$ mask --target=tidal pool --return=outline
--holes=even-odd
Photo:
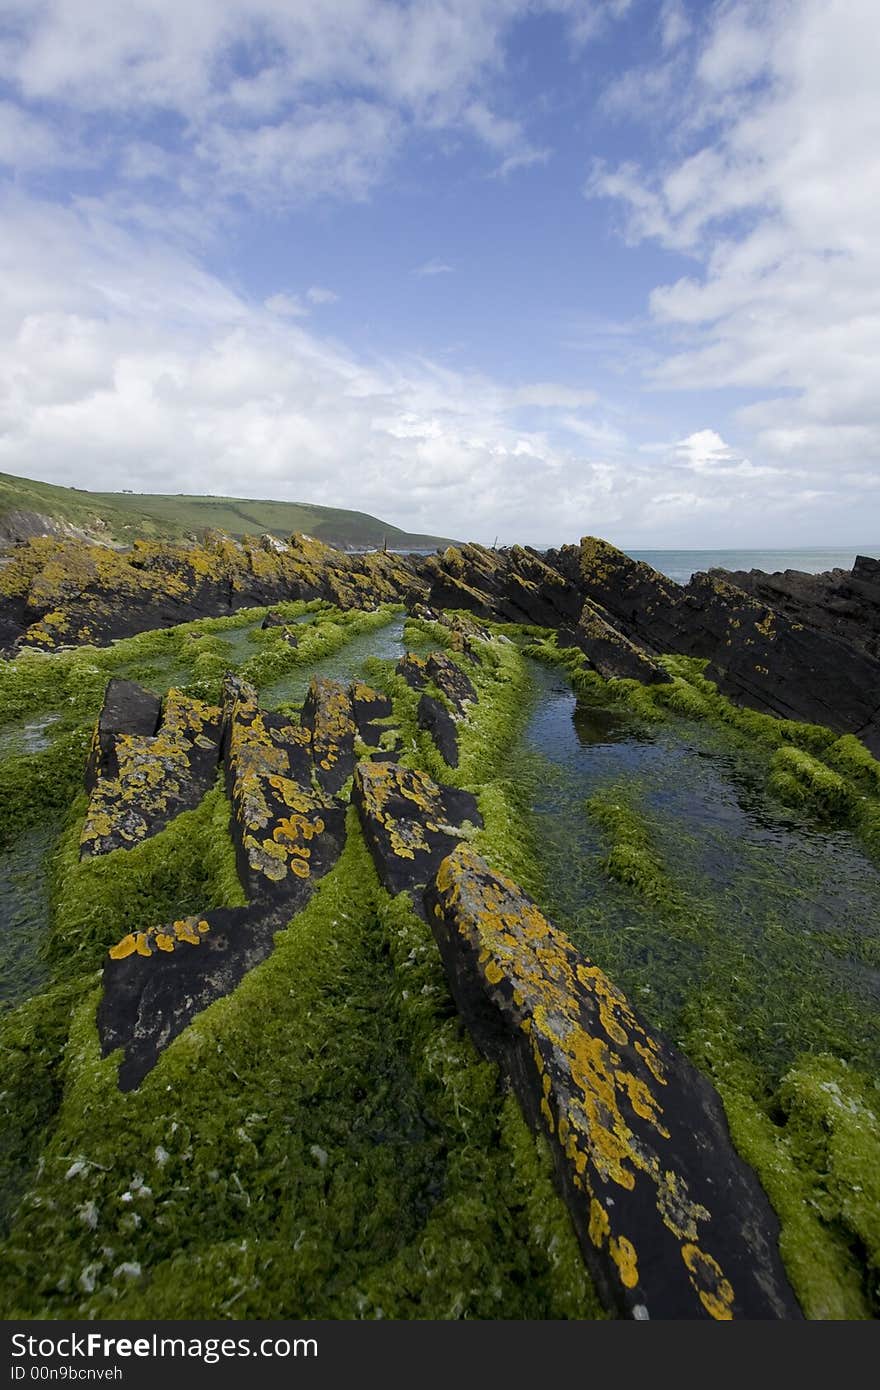
[[[704,722],[676,719],[649,729],[620,711],[580,705],[559,673],[531,662],[536,700],[516,755],[516,770],[526,785],[545,909],[587,955],[604,967],[653,1021],[681,1041],[694,1007],[714,1000],[731,1021],[737,1047],[757,1063],[771,1084],[803,1051],[830,1051],[875,1072],[880,1061],[880,873],[848,830],[820,828],[777,806],[765,792],[766,766],[761,757]],[[611,841],[590,818],[585,802],[598,794],[638,813],[675,893],[672,907],[648,902],[633,887],[610,880],[602,868]]]
[[[345,684],[362,677],[364,664],[369,657],[397,661],[406,649],[403,639],[404,615],[398,615],[385,626],[355,635],[340,649],[315,662],[297,667],[260,689],[260,703],[267,708],[275,708],[281,704],[301,705],[313,677],[324,677]]]

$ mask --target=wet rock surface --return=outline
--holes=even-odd
[[[720,1100],[708,1082],[634,1011],[622,993],[558,931],[516,885],[492,869],[464,843],[443,860],[424,900],[455,1000],[479,1048],[506,1070],[528,1116],[550,1135],[556,1169],[586,1260],[607,1305],[633,1318],[797,1318],[801,1314],[781,1264],[777,1247],[778,1223],[755,1177],[733,1150]]]

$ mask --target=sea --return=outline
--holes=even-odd
[[[849,549],[804,548],[798,549],[626,550],[634,559],[642,560],[678,583],[686,584],[694,573],[715,568],[730,570],[759,570],[769,573],[788,569],[811,573],[820,573],[836,568],[851,569],[858,554],[880,558],[880,544]]]

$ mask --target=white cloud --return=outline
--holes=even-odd
[[[151,233],[121,229],[92,205],[85,211],[62,210],[15,195],[0,203],[0,274],[11,289],[0,309],[0,470],[83,486],[260,495],[360,508],[412,529],[492,540],[496,535],[545,545],[595,530],[622,539],[657,538],[661,516],[673,527],[687,525],[686,497],[698,498],[691,509],[710,525],[755,524],[753,482],[715,431],[698,431],[679,448],[644,457],[588,386],[540,380],[512,385],[411,357],[368,362],[310,330],[303,319],[283,311],[300,301],[286,294],[273,306],[250,306],[186,255],[158,244]],[[764,479],[759,510],[771,518],[784,514],[783,494],[799,484],[794,468],[786,479]],[[823,517],[828,499],[807,499],[797,504]],[[688,486],[670,487],[670,466],[680,466]],[[721,467],[687,467],[687,463],[721,459]]]
[[[340,297],[337,293],[330,289],[325,287],[315,285],[308,288],[306,292],[306,298],[314,305],[337,303]]]
[[[750,452],[762,463],[788,465],[795,456],[802,467],[836,478],[855,464],[880,467],[880,243],[877,236],[877,209],[880,204],[880,32],[874,0],[794,0],[775,6],[733,2],[720,7],[688,84],[691,135],[698,147],[652,176],[632,164],[594,170],[588,192],[616,199],[626,210],[626,234],[632,243],[648,237],[693,256],[701,270],[655,289],[650,299],[655,322],[669,333],[668,350],[652,372],[655,385],[691,390],[739,387],[760,397],[738,411],[738,426],[751,436]]]
[[[413,269],[412,273],[417,276],[428,277],[451,273],[453,272],[454,267],[438,258],[432,258],[432,259]]]
[[[487,95],[504,68],[506,39],[512,24],[536,10],[562,14],[573,35],[625,12],[623,0],[588,5],[578,0],[430,0],[401,5],[394,0],[336,0],[325,6],[302,0],[129,0],[122,6],[109,0],[6,0],[12,22],[0,47],[0,78],[22,106],[0,114],[0,151],[24,168],[51,163],[72,167],[73,139],[60,140],[28,107],[54,106],[77,116],[78,159],[86,157],[97,141],[129,180],[177,176],[179,191],[198,201],[208,191],[271,203],[311,196],[362,197],[384,177],[408,133],[455,131],[477,139],[498,158],[503,176],[543,160],[548,152],[534,147],[519,121],[495,112]],[[164,122],[169,128],[165,166],[150,146]],[[176,166],[182,153],[201,161],[183,174]]]
[[[298,296],[282,292],[278,292],[267,298],[264,302],[265,307],[272,313],[286,318],[298,318],[308,316],[309,310],[302,302]]]

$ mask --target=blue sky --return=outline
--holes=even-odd
[[[268,496],[362,508],[411,529],[545,545],[593,532],[629,546],[876,545],[880,492],[880,32],[873,0],[323,0],[0,0],[0,470],[81,486]]]

